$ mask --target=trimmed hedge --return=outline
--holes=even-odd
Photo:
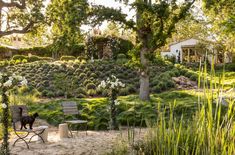
[[[50,46],[40,47],[25,48],[19,49],[12,49],[2,46],[0,46],[0,58],[3,59],[7,59],[9,58],[9,54],[5,54],[11,52],[12,54],[12,56],[19,55],[23,55],[28,56],[29,53],[33,55],[36,55],[42,57],[50,57],[52,56],[52,52],[50,48]]]
[[[33,62],[43,60],[48,61],[52,61],[55,59],[48,57],[41,57],[34,55],[29,56],[21,55],[14,55],[11,60],[12,60],[20,62]]]
[[[9,59],[9,55],[5,53],[12,52],[12,56],[19,55],[29,56],[27,55],[29,54],[36,55],[40,57],[52,57],[53,53],[55,52],[61,54],[67,54],[62,52],[64,51],[55,51],[54,45],[47,45],[49,46],[41,47],[24,48],[18,49],[11,49],[6,47],[0,46],[0,58],[3,59]],[[70,54],[77,57],[85,54],[85,45],[83,44],[79,44],[75,46],[69,51],[69,55]]]
[[[62,61],[65,61],[74,60],[77,58],[73,56],[63,56],[59,59]]]
[[[12,60],[21,60],[22,62],[23,59],[27,59],[28,57],[24,55],[14,55],[12,58]]]
[[[118,54],[117,57],[117,59],[126,59],[127,58],[125,54]]]

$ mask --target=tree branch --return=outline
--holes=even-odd
[[[31,29],[35,23],[32,21],[30,21],[24,28],[20,29],[14,29],[6,31],[0,31],[0,37],[8,35],[15,33],[26,33],[30,31],[30,27]]]
[[[92,23],[93,25],[97,25],[101,23],[106,20],[111,21],[118,22],[125,25],[128,28],[130,28],[136,31],[136,23],[132,20],[128,20],[126,19],[127,15],[122,13],[121,14],[121,10],[119,10],[98,5],[99,6],[93,6],[93,8],[89,14],[88,16],[92,18]]]
[[[174,15],[173,16],[170,21],[168,26],[166,23],[168,22],[164,22],[164,20],[158,13],[159,19],[159,27],[157,33],[155,33],[153,38],[154,48],[156,49],[161,47],[165,45],[166,41],[166,39],[170,37],[175,29],[175,24],[179,22],[182,19],[186,17],[186,15],[191,7],[195,1],[195,0],[191,1],[193,2],[188,2],[183,5],[185,6],[181,6],[179,13]],[[173,6],[176,8],[177,8],[177,6]]]
[[[1,0],[0,3],[0,7],[9,7],[7,8],[12,7],[16,7],[20,9],[25,9],[26,8],[26,4],[25,0],[21,0],[21,3],[14,2],[11,0],[11,2],[5,2]]]

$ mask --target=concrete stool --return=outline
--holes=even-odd
[[[67,138],[69,138],[68,133],[69,132],[68,128],[68,124],[64,123],[65,124],[59,124],[59,133],[60,139]]]

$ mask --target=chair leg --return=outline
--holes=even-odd
[[[86,137],[88,134],[87,132],[88,128],[88,123],[86,123]]]
[[[77,135],[78,137],[79,125],[79,124],[77,124]]]
[[[20,140],[24,141],[27,146],[27,147],[29,150],[29,146],[27,142],[24,138],[26,138],[29,134],[29,132],[27,132],[27,134],[25,136],[21,137],[21,136],[17,134],[17,132],[14,133],[17,135],[18,139],[13,143],[13,147],[14,147],[16,143]]]
[[[73,138],[72,129],[71,131],[72,123],[70,126],[68,123],[68,127],[71,137],[69,138]]]

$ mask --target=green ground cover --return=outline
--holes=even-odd
[[[175,104],[174,113],[179,120],[182,115],[190,120],[193,116],[197,110],[199,105],[197,104],[198,98],[198,93],[191,91],[171,91],[158,94],[151,95],[151,100],[148,102],[144,102],[139,100],[137,95],[122,96],[118,98],[119,103],[117,106],[118,112],[117,119],[121,125],[126,126],[130,125],[133,126],[146,126],[146,123],[154,124],[158,116],[159,111],[169,110],[169,106]],[[73,98],[69,101],[76,101],[81,112],[81,118],[89,121],[89,129],[104,130],[108,128],[109,113],[108,112],[108,100],[105,98],[87,98],[79,99]],[[29,108],[31,113],[39,112],[40,118],[45,120],[49,123],[53,125],[57,125],[63,121],[63,115],[60,103],[66,99],[61,99],[59,100],[53,100],[41,103],[40,102],[31,104],[29,104]],[[159,105],[160,107],[161,110],[159,110]],[[168,117],[166,113],[166,118]]]

